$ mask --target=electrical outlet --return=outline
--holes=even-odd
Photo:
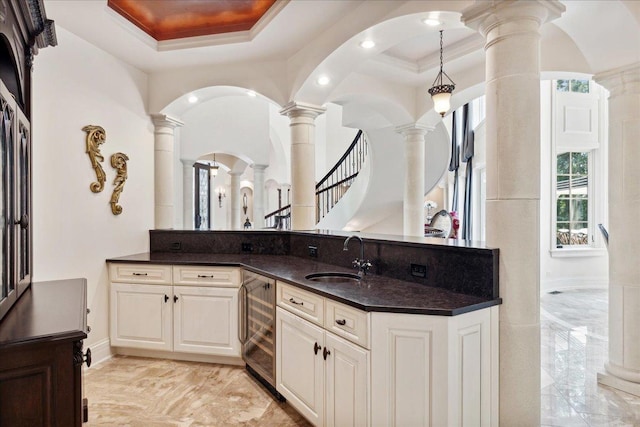
[[[173,251],[180,251],[181,249],[181,242],[172,242],[170,246],[170,249]]]
[[[241,245],[241,248],[242,252],[251,252],[253,251],[253,247],[252,243],[247,243],[243,242]]]
[[[426,267],[425,265],[413,264],[413,262],[410,266],[411,270],[411,275],[415,277],[427,278],[426,277]]]
[[[315,246],[308,245],[308,252],[310,257],[318,258],[318,248]]]

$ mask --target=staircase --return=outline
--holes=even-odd
[[[338,202],[348,190],[365,163],[368,153],[368,147],[365,135],[360,129],[353,141],[342,156],[332,168],[316,185],[316,223],[320,221]],[[289,204],[275,211],[265,215],[265,226],[269,228],[290,229],[290,221],[291,205]]]

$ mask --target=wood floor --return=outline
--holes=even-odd
[[[311,426],[308,422],[287,404],[278,402],[242,368],[234,366],[117,356],[87,370],[84,377],[84,394],[89,400],[89,426],[138,426],[142,427],[185,426]]]

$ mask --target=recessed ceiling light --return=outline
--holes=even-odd
[[[256,92],[252,90],[248,90],[247,93],[248,96],[252,97],[256,97]]]
[[[197,102],[198,100],[197,96],[193,95],[191,95],[190,97],[189,95],[188,102],[191,103],[192,103],[192,104]]]
[[[317,83],[322,86],[328,85],[330,82],[330,78],[326,76],[321,76],[317,79]]]
[[[375,42],[372,40],[365,40],[360,43],[360,46],[365,49],[370,49],[376,46]]]
[[[422,22],[427,25],[430,26],[437,26],[441,24],[441,23],[439,20],[431,18],[427,18],[422,21]]]

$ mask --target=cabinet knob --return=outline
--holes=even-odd
[[[80,366],[85,362],[89,368],[92,362],[91,351],[89,347],[84,355],[82,351],[83,344],[82,341],[78,341],[74,343],[74,347],[73,360],[75,366]]]
[[[314,345],[314,354],[317,355],[319,350],[322,348],[317,342]]]
[[[324,347],[323,352],[323,359],[326,360],[327,358],[327,356],[331,354],[329,350],[328,351],[327,347]]]
[[[334,321],[339,325],[344,326],[346,324],[346,320],[344,319],[338,319]]]
[[[89,326],[87,326],[87,333],[90,333],[91,331],[91,327]]]
[[[164,297],[164,301],[165,303],[168,302],[169,298],[165,293]]]
[[[178,300],[179,299],[177,295],[174,295],[173,298],[174,303],[176,303]]]
[[[90,308],[87,308],[86,311],[87,314],[90,314],[91,311]]]
[[[29,219],[28,215],[24,214],[20,217],[20,219],[14,222],[15,225],[20,225],[21,229],[27,229],[29,225]]]

